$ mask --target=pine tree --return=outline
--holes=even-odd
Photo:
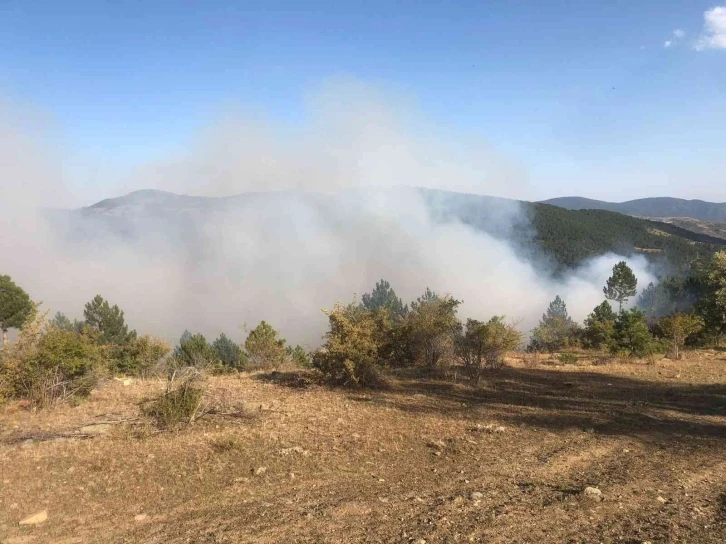
[[[136,330],[129,331],[124,319],[124,312],[116,305],[110,306],[108,302],[99,295],[96,295],[93,300],[86,304],[84,310],[84,316],[86,324],[100,333],[100,339],[103,344],[110,344],[123,345],[131,341],[136,338]]]
[[[619,311],[622,311],[623,304],[631,297],[635,296],[637,292],[637,279],[634,274],[625,261],[621,261],[613,267],[613,275],[607,280],[606,285],[603,290],[607,299],[617,301],[619,305]]]
[[[3,345],[7,345],[7,331],[11,328],[20,329],[33,308],[33,304],[28,294],[21,288],[14,283],[10,277],[3,274],[0,278],[0,328],[3,334]]]
[[[383,279],[376,283],[375,289],[369,294],[365,293],[362,297],[362,307],[370,311],[376,311],[380,309],[387,309],[392,319],[396,320],[405,316],[408,312],[408,306],[404,304],[391,287],[389,282]]]

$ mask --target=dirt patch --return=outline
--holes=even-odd
[[[207,416],[180,431],[158,432],[140,416],[139,403],[164,387],[161,382],[105,383],[86,403],[34,414],[13,404],[0,409],[0,458],[2,469],[0,533],[7,542],[134,542],[157,543],[208,542],[477,542],[652,542],[723,543],[726,539],[726,357],[716,351],[693,354],[685,361],[592,365],[585,361],[568,366],[523,365],[514,360],[504,370],[487,376],[480,388],[411,372],[389,376],[390,388],[384,391],[333,390],[322,386],[313,374],[301,372],[212,378],[213,391],[239,403],[246,417]],[[40,524],[20,526],[19,521],[45,510],[48,518]]]

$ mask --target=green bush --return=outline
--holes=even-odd
[[[573,321],[569,315],[564,301],[558,295],[550,304],[547,311],[543,316],[538,326],[532,330],[529,348],[532,351],[543,351],[552,352],[578,345],[579,341],[580,331],[578,324]]]
[[[506,324],[503,316],[494,316],[487,323],[476,320],[468,319],[465,326],[456,337],[456,353],[466,368],[471,378],[476,380],[478,385],[484,368],[495,369],[503,367],[505,354],[519,346],[522,340],[522,334],[516,328],[515,324]]]
[[[287,357],[287,351],[285,347],[285,340],[278,337],[278,332],[270,325],[262,320],[259,325],[249,333],[245,342],[245,348],[249,361],[251,367],[257,369],[279,368],[285,361]]]
[[[561,353],[558,357],[558,359],[561,363],[566,364],[575,364],[579,361],[578,356],[572,353]]]
[[[184,371],[179,372],[173,371],[167,383],[166,390],[162,395],[147,404],[144,408],[144,413],[154,419],[158,426],[165,428],[184,423],[191,423],[199,415],[205,391],[200,383],[202,375],[196,369],[188,368]]]
[[[290,358],[295,365],[301,367],[307,367],[311,366],[311,360],[308,354],[300,345],[296,345],[295,348],[289,350],[289,354]]]
[[[648,328],[645,319],[645,314],[637,309],[633,309],[628,311],[621,311],[618,315],[614,324],[612,340],[610,346],[610,351],[615,354],[621,357],[626,354],[631,356],[642,357],[658,352],[662,347],[659,343],[655,342],[653,337]]]
[[[367,387],[376,387],[384,384],[378,368],[379,346],[377,339],[377,325],[374,313],[354,304],[346,306],[336,304],[332,310],[325,311],[329,320],[330,330],[326,333],[323,347],[313,353],[311,365],[321,371],[326,378],[333,383],[343,385],[355,385]]]
[[[212,343],[212,347],[223,366],[232,370],[243,370],[248,364],[248,359],[246,354],[239,345],[238,345],[223,333]]]
[[[179,343],[174,350],[170,363],[172,367],[179,368],[189,367],[207,371],[211,373],[219,373],[225,370],[217,353],[201,333],[193,334],[186,329],[180,339]]]
[[[97,339],[92,333],[67,330],[45,324],[45,314],[39,315],[35,306],[21,330],[19,340],[4,356],[5,377],[7,391],[11,394],[28,400],[37,407],[47,407],[69,398],[87,396],[94,386],[106,358],[106,350],[98,344]]]
[[[163,340],[147,335],[135,338],[124,345],[120,346],[112,345],[110,351],[111,362],[113,371],[126,375],[145,376],[154,370],[159,364],[171,351],[171,346]]]

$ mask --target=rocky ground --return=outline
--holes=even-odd
[[[319,384],[312,373],[290,372],[211,378],[208,401],[218,409],[183,429],[162,432],[140,414],[139,403],[164,389],[161,381],[107,381],[84,403],[33,413],[17,402],[0,407],[0,462],[2,467],[0,538],[7,543],[135,542],[150,543],[328,542],[645,543],[726,543],[726,352],[693,353],[688,360],[625,363],[583,360],[574,365],[556,366],[551,361],[511,360],[508,368],[487,377],[479,389],[457,380],[410,374],[391,377],[391,388],[381,391],[335,390]]]

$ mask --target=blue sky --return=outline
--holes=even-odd
[[[95,171],[92,181],[77,182],[89,198],[115,191],[104,172],[132,169],[167,156],[183,153],[199,132],[230,104],[260,114],[282,127],[306,126],[310,96],[332,79],[350,79],[407,102],[409,108],[445,133],[484,141],[522,167],[529,182],[513,196],[532,199],[575,194],[613,200],[662,195],[726,201],[726,42],[726,11],[713,11],[714,1],[500,2],[237,2],[125,1],[0,1],[0,95],[51,117],[69,171]],[[100,169],[78,166],[87,164],[103,165]]]

